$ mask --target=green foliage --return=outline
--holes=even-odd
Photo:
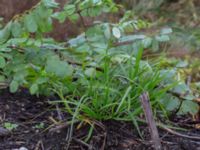
[[[191,69],[193,66],[194,65],[189,66],[189,62],[176,59],[164,58],[166,59],[162,58],[161,57],[162,61],[160,61],[160,67],[164,67],[165,64],[165,68],[168,63],[168,68],[173,68],[173,70],[168,70],[170,71],[164,70],[163,69],[162,74],[166,76],[165,77],[166,79],[162,81],[164,85],[165,84],[178,82],[177,83],[170,91],[169,90],[167,95],[161,98],[161,102],[167,109],[167,110],[172,112],[175,111],[179,114],[185,114],[189,113],[192,114],[196,114],[198,111],[199,110],[198,105],[195,101],[199,96],[199,94],[194,92],[194,87],[185,83],[185,80],[187,80],[187,74],[184,73],[184,71],[188,72],[188,69],[190,75],[192,74]],[[186,107],[187,102],[189,107]],[[195,87],[196,89],[198,88],[196,87]]]
[[[110,119],[130,121],[135,117],[142,113],[142,110],[140,106],[139,97],[143,91],[149,91],[151,94],[151,101],[154,105],[159,102],[159,96],[166,91],[155,86],[159,84],[163,77],[159,77],[159,72],[155,71],[155,74],[147,62],[140,61],[140,53],[138,53],[136,61],[133,57],[126,56],[125,59],[123,55],[118,55],[118,59],[123,59],[124,58],[124,62],[113,63],[112,58],[113,58],[112,54],[110,55],[106,55],[102,60],[102,66],[104,66],[105,72],[97,72],[96,75],[89,78],[79,78],[80,82],[77,91],[73,94],[80,96],[84,95],[84,99],[79,107],[79,114],[76,118],[83,119],[86,117],[93,118],[99,120],[106,120]],[[77,106],[79,102],[72,97],[67,99],[63,99],[64,102]],[[107,59],[107,61],[104,60]]]
[[[39,129],[44,129],[45,124],[43,123],[38,123],[40,124],[36,124],[34,127],[34,128]]]
[[[113,0],[83,0],[85,1],[75,0],[75,1],[73,0],[66,4],[61,12],[57,12],[52,16],[57,19],[62,23],[67,19],[71,20],[72,21],[76,21],[81,17],[87,16],[92,17],[94,17],[100,15],[101,13],[108,12],[116,12],[118,9],[116,5],[111,1]]]
[[[180,107],[180,113],[189,113],[194,114],[197,110],[197,105],[193,102],[194,96],[189,86],[182,81],[178,79],[178,71],[170,68],[166,68],[162,66],[162,62],[155,64],[148,61],[142,60],[143,52],[147,49],[158,51],[160,44],[164,43],[170,40],[171,28],[164,28],[151,34],[139,33],[134,33],[141,29],[147,29],[151,24],[146,21],[132,18],[131,12],[127,11],[118,23],[96,21],[88,27],[84,22],[84,17],[91,17],[98,16],[102,13],[112,13],[118,11],[118,6],[111,0],[83,0],[69,1],[60,12],[54,12],[54,8],[59,6],[54,0],[42,0],[39,4],[23,15],[12,20],[3,28],[0,31],[0,56],[1,82],[5,82],[9,84],[10,92],[16,92],[21,86],[29,89],[31,94],[41,94],[46,95],[57,94],[61,100],[65,107],[67,112],[73,116],[73,120],[77,119],[84,120],[85,118],[103,120],[113,119],[118,120],[132,121],[137,123],[134,119],[143,112],[138,97],[145,91],[149,92],[151,103],[154,109],[158,111],[162,110],[168,114]],[[68,19],[74,21],[80,20],[82,24],[84,31],[79,35],[74,38],[70,38],[67,42],[59,43],[49,38],[45,38],[44,34],[52,30],[52,19],[58,19],[61,23]],[[184,65],[180,63],[177,68]]]
[[[3,126],[5,127],[3,128],[5,128],[10,131],[11,131],[17,128],[18,126],[18,125],[13,123],[7,122],[5,122]]]
[[[54,56],[50,57],[47,61],[46,68],[45,66],[45,71],[50,74],[54,74],[59,77],[62,78],[68,77],[72,76],[73,72],[73,68],[70,66],[69,65],[67,62],[63,61],[60,60],[58,56]]]

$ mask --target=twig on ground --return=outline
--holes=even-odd
[[[76,138],[71,138],[78,143],[87,147],[89,149],[87,150],[92,150],[93,148],[93,146],[88,144],[81,140]]]
[[[39,140],[37,144],[36,145],[35,149],[33,150],[45,150],[44,147],[42,140]]]
[[[56,105],[56,109],[58,117],[58,118],[61,122],[63,119],[64,118],[62,113],[57,103]]]
[[[160,127],[168,132],[177,136],[179,136],[185,138],[196,140],[200,140],[200,136],[191,136],[180,133],[173,130],[169,128],[162,126],[160,126]]]
[[[104,138],[103,143],[100,149],[100,150],[104,150],[105,148],[107,136],[107,135],[106,131],[104,134]]]
[[[142,104],[146,119],[147,123],[149,127],[150,132],[152,140],[153,141],[155,150],[161,150],[161,144],[159,136],[157,127],[156,126],[155,119],[154,121],[152,110],[150,105],[150,101],[149,98],[148,93],[143,93],[140,97],[140,98]]]
[[[70,125],[68,123],[64,123],[59,125],[58,125],[50,129],[49,128],[49,132],[57,132],[68,127]]]
[[[179,136],[185,138],[196,140],[200,140],[200,136],[191,136],[180,133],[171,129],[172,128],[167,127],[163,124],[156,122],[156,124],[159,128],[164,130],[168,132],[177,136]],[[142,122],[143,123],[147,123],[142,119],[138,119],[138,121]]]

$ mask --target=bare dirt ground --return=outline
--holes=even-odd
[[[55,120],[59,122],[59,116],[55,107],[47,103],[47,98],[41,97],[37,97],[29,95],[27,91],[23,90],[15,94],[10,94],[7,90],[1,91],[0,100],[0,126],[2,129],[4,122],[9,122],[13,124],[17,124],[19,126],[17,128],[6,134],[0,134],[0,150],[17,150],[21,147],[25,147],[29,150],[67,150],[68,145],[70,150],[149,150],[153,149],[152,146],[147,126],[141,124],[140,126],[144,140],[140,138],[132,123],[123,122],[109,121],[99,123],[95,128],[91,137],[86,144],[84,141],[88,135],[89,127],[87,124],[83,125],[79,128],[77,128],[78,124],[74,124],[74,132],[71,139],[70,146],[69,144],[69,140],[66,139],[70,125],[55,124]],[[160,129],[159,132],[164,150],[200,150],[200,143],[198,140],[194,140],[173,135],[167,132]],[[181,132],[186,135],[197,136],[200,134],[200,130],[195,128],[189,124],[189,127],[187,126],[188,132]],[[176,123],[183,121],[188,118],[175,118]],[[41,127],[37,127],[42,123],[44,125]],[[187,125],[187,123],[180,123],[183,125]],[[65,117],[63,118],[68,118],[64,112]],[[62,120],[63,124],[67,121]]]

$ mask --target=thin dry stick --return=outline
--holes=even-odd
[[[200,140],[200,136],[186,135],[173,130],[170,128],[165,126],[164,124],[156,122],[156,124],[159,128],[164,130],[174,135],[179,136],[181,137],[190,139],[195,140]],[[146,121],[142,119],[139,119],[137,120],[143,123],[146,123]],[[198,123],[199,122],[194,122],[194,123]],[[193,123],[192,121],[191,124],[193,124]]]
[[[63,119],[64,118],[62,113],[57,103],[56,105],[56,109],[59,121],[62,121]]]
[[[44,150],[44,146],[42,140],[39,140],[37,144],[36,145],[35,149],[33,150]]]
[[[63,123],[61,124],[51,128],[49,131],[50,132],[56,132],[63,129],[67,128],[69,125],[68,123]]]
[[[142,104],[146,119],[147,123],[148,124],[151,136],[154,146],[155,150],[161,150],[161,144],[158,132],[158,129],[157,129],[155,121],[153,117],[152,109],[151,109],[149,97],[147,92],[143,93],[140,97],[140,99]]]
[[[200,140],[200,136],[191,136],[183,134],[182,134],[171,129],[163,126],[161,128],[165,130],[170,133],[175,135],[178,136],[185,138],[196,140]]]
[[[88,144],[81,140],[76,138],[73,138],[73,140],[80,144],[85,146],[88,147],[89,150],[93,149],[93,146]]]

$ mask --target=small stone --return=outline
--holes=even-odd
[[[10,134],[10,131],[2,127],[0,127],[0,137],[2,137],[6,136]]]
[[[19,150],[29,150],[25,147],[20,147]]]

